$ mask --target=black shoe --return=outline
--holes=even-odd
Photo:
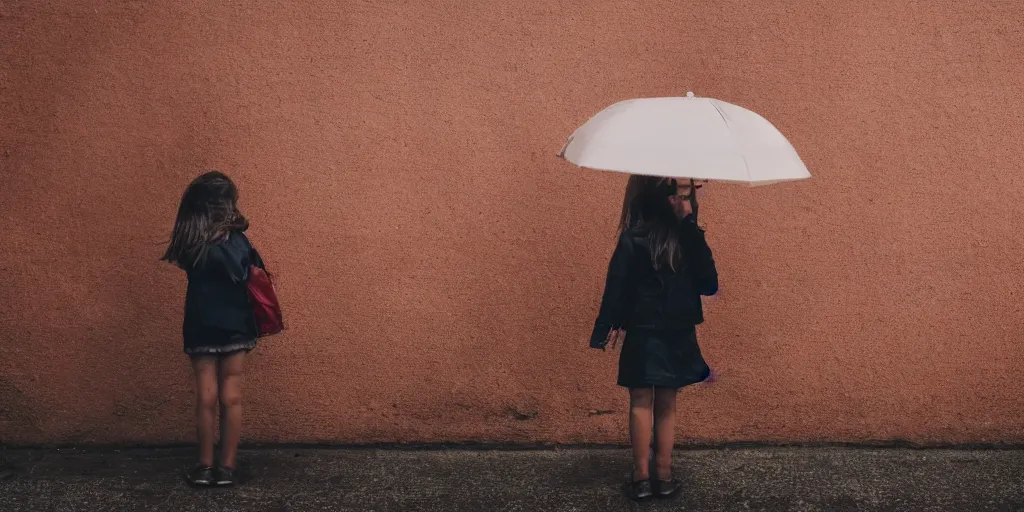
[[[681,487],[681,485],[678,480],[674,479],[666,481],[655,479],[654,482],[654,494],[659,498],[669,498],[677,494]]]
[[[627,494],[629,498],[636,501],[642,501],[651,498],[653,495],[652,488],[650,480],[631,481]]]
[[[232,486],[236,484],[237,478],[236,474],[237,472],[235,468],[221,466],[217,469],[215,484],[218,486]]]
[[[198,466],[188,473],[187,480],[190,485],[197,486],[209,486],[214,484],[214,469],[208,466]]]

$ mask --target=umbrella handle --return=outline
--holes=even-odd
[[[699,206],[696,198],[697,194],[696,191],[694,179],[690,179],[690,195],[689,200],[691,204],[692,214],[694,222],[696,223],[698,218],[698,212]]]

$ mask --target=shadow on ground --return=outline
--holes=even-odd
[[[673,500],[634,505],[622,496],[622,484],[631,464],[625,449],[580,449],[505,451],[457,450],[311,449],[251,449],[243,453],[244,484],[229,490],[193,490],[180,477],[192,460],[191,451],[182,449],[94,450],[4,450],[0,478],[0,511],[166,510],[171,511],[530,511],[733,511],[742,510],[845,511],[995,511],[1024,510],[1024,452],[1013,450],[939,450],[824,448],[757,448],[679,451],[675,471],[685,484],[685,493]]]

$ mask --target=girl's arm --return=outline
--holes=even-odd
[[[716,295],[719,286],[717,269],[710,249],[707,243],[704,232],[691,217],[682,221],[680,230],[682,242],[689,260],[688,268],[694,287],[699,294],[705,296]]]
[[[262,270],[266,271],[265,265],[260,255],[246,235],[242,232],[237,234],[244,240],[245,244],[248,248],[248,254],[249,264],[254,265]]]
[[[254,265],[263,270],[266,271],[265,265],[259,253],[254,247],[250,246],[251,248],[250,254],[251,264]]]
[[[230,279],[232,283],[239,283],[245,281],[248,277],[248,268],[244,267],[242,262],[233,251],[226,247],[227,242],[210,246],[208,257],[208,264],[214,267],[217,271],[222,272]]]
[[[251,249],[247,251],[238,247],[237,240],[227,240],[211,245],[208,250],[207,258],[205,265],[209,271],[223,274],[233,283],[245,282],[248,278],[249,270],[247,263],[251,258],[250,253]],[[246,239],[245,246],[251,248]]]
[[[609,264],[605,288],[599,312],[590,341],[590,347],[604,349],[611,331],[620,329],[628,312],[629,300],[626,292],[629,281],[634,251],[632,240],[624,232],[620,237],[616,248]]]

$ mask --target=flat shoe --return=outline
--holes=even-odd
[[[672,480],[664,481],[657,478],[654,482],[654,494],[659,498],[670,498],[679,492],[681,485],[679,481],[673,478]]]
[[[635,481],[630,483],[628,491],[628,497],[635,501],[642,501],[651,498],[653,495],[651,481],[649,480],[641,480],[639,481]]]
[[[216,478],[215,482],[217,486],[230,486],[235,485],[237,478],[236,473],[237,473],[235,468],[225,467],[219,467],[216,473]]]
[[[200,487],[213,485],[214,481],[214,471],[212,467],[206,466],[197,466],[187,474],[187,482],[191,485]]]

